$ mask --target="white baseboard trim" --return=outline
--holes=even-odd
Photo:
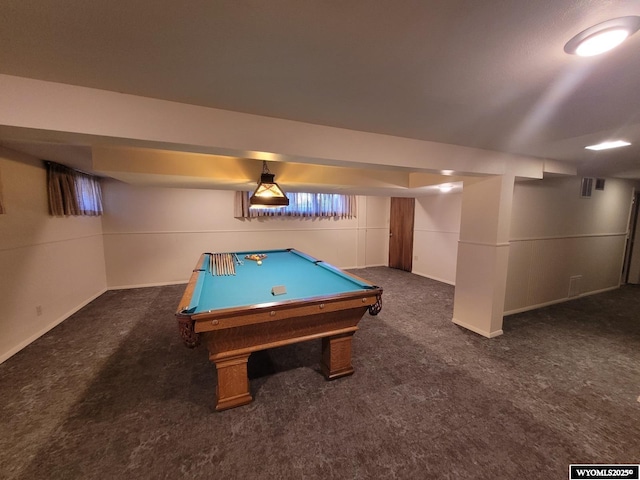
[[[373,267],[386,267],[389,265],[383,264],[372,264],[370,265],[363,266],[343,267],[339,267],[343,270],[350,270],[363,269]]]
[[[493,338],[499,336],[503,334],[503,330],[502,329],[492,332],[487,332],[465,322],[458,320],[454,318],[452,321],[455,324],[462,327],[474,332],[487,338]]]
[[[182,281],[159,282],[153,283],[139,284],[133,285],[111,286],[106,289],[112,291],[131,289],[152,287],[174,285],[178,285],[187,284],[189,280],[184,280]]]
[[[503,315],[506,316],[524,312],[558,304],[566,302],[575,300],[580,298],[610,291],[618,289],[620,285],[617,286],[609,287],[590,292],[584,293],[577,296],[567,297],[529,306],[524,307],[507,311],[505,311]]]
[[[106,287],[66,313],[62,315],[48,325],[15,346],[8,351],[0,354],[0,363],[2,363],[36,340],[61,323],[75,313],[87,305],[107,291]]]
[[[419,272],[417,271],[412,271],[412,273],[423,277],[431,279],[438,282],[447,284],[453,286],[455,286],[455,282],[454,282],[437,277]]]

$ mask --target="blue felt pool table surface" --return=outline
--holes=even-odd
[[[235,253],[243,264],[235,264],[235,275],[212,275],[209,267],[210,253],[203,254],[198,269],[198,277],[190,303],[185,309],[192,315],[222,309],[244,307],[280,302],[303,300],[352,292],[365,291],[376,287],[329,264],[318,260],[294,249],[286,250],[270,250],[239,252]],[[261,265],[244,257],[253,254],[266,254]],[[276,286],[285,286],[286,294],[272,295],[272,288]]]

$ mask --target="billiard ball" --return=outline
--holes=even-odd
[[[258,260],[257,263],[258,266],[262,265],[262,261],[260,260]]]

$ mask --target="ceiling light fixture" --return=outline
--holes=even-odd
[[[609,20],[593,26],[581,32],[575,36],[565,45],[564,50],[566,53],[573,54],[580,56],[592,56],[601,54],[614,48],[619,45],[627,38],[640,29],[640,16],[626,16]]]
[[[594,150],[596,151],[609,149],[622,147],[627,146],[632,144],[623,140],[615,140],[613,141],[608,141],[593,145],[587,146],[586,145],[585,149]]]
[[[289,205],[289,200],[284,192],[274,180],[275,175],[271,174],[267,166],[267,162],[263,160],[263,169],[258,186],[250,198],[250,206],[263,207],[280,207]]]

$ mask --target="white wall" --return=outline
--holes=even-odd
[[[6,214],[0,216],[0,351],[0,363],[53,327],[106,290],[106,278],[104,262],[101,221],[99,217],[75,217],[55,218],[48,215],[46,180],[46,172],[41,161],[0,147],[0,167],[3,186],[3,197]]]
[[[633,187],[633,183],[624,180],[606,179],[604,191],[594,190],[591,199],[583,199],[579,197],[580,177],[556,177],[542,180],[519,182],[515,184],[512,211],[505,311],[508,314],[570,299],[574,296],[594,293],[619,286]],[[455,285],[462,194],[444,194],[421,197],[416,200],[413,273]],[[571,277],[576,277],[571,294],[568,289]]]
[[[358,196],[358,200],[359,243],[357,264],[353,265],[357,267],[384,266],[388,266],[389,249],[390,207],[390,197],[384,197]]]
[[[462,193],[454,193],[450,192],[421,197],[416,199],[415,210],[413,254],[413,273],[434,279],[449,284],[455,284],[458,243],[460,232]]]
[[[640,284],[640,215],[636,221],[634,235],[634,243],[632,247],[631,254],[628,277],[628,282],[635,284]],[[637,193],[640,189],[640,184],[636,184],[635,190]],[[640,208],[640,205],[636,207],[636,208]]]
[[[505,313],[512,313],[566,300],[578,295],[594,293],[619,286],[633,187],[632,183],[623,180],[607,179],[603,191],[594,190],[591,199],[580,198],[580,178],[576,177],[548,178],[541,181],[521,182],[516,184],[514,194]]]
[[[358,197],[358,217],[353,219],[274,218],[238,219],[233,217],[234,195],[233,191],[167,188],[135,186],[115,181],[108,181],[103,184],[104,209],[103,226],[108,288],[116,288],[186,282],[200,254],[206,251],[235,251],[292,247],[343,268],[348,268],[387,264],[389,200],[384,198]]]

